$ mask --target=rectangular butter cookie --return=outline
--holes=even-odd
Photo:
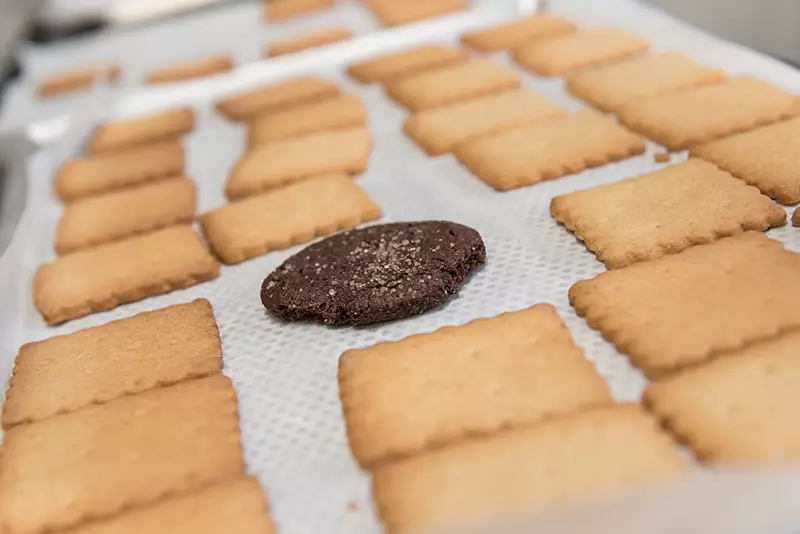
[[[229,204],[201,216],[200,221],[206,237],[214,251],[225,264],[235,264],[271,251],[283,249],[312,240],[316,237],[330,234],[342,229],[350,229],[364,222],[376,219],[380,216],[380,209],[347,175],[335,174],[315,177]]]
[[[768,83],[749,77],[738,77],[719,83],[669,94],[664,94],[637,100],[622,107],[618,112],[620,119],[630,127],[670,150],[680,150],[794,116],[800,110],[795,105],[795,97]]]
[[[797,312],[797,303],[800,299],[800,255],[785,249],[780,242],[767,238],[764,234],[751,231],[708,244],[692,247],[677,254],[603,273],[595,278],[578,282],[569,291],[570,301],[579,315],[585,317],[590,327],[598,330],[650,378],[657,378],[682,367],[698,364],[719,353],[741,347],[745,344],[772,337],[780,331],[800,327],[800,316]]]
[[[381,23],[386,26],[398,26],[445,15],[466,9],[469,3],[464,0],[369,0],[368,6]]]
[[[264,53],[265,57],[274,57],[289,54],[350,39],[354,36],[350,29],[344,26],[336,26],[330,28],[322,29],[289,38],[274,41],[269,43]]]
[[[256,478],[248,476],[219,483],[197,491],[167,498],[151,506],[131,510],[109,519],[91,523],[69,530],[67,534],[137,534],[167,532],[171,534],[272,534],[276,531],[269,516],[264,496]]]
[[[800,117],[770,125],[694,147],[691,151],[692,155],[697,156],[713,163],[749,184],[758,188],[766,195],[784,204],[794,204],[800,202],[800,175],[797,171],[796,158],[800,150]]]
[[[9,384],[2,415],[3,428],[7,429],[18,424],[34,422],[54,415],[76,411],[89,405],[106,403],[119,397],[221,372],[222,364],[219,332],[210,303],[203,298],[190,303],[171,306],[38,342],[25,344],[20,348]]]
[[[456,441],[468,436],[483,435],[593,405],[612,402],[606,384],[573,340],[563,321],[550,304],[539,304],[530,308],[406,338],[400,341],[381,343],[368,348],[347,351],[340,357],[338,375],[340,395],[351,449],[360,464],[366,467]]]
[[[570,230],[608,267],[613,269],[679,252],[690,246],[706,243],[749,230],[765,231],[786,222],[786,212],[754,187],[749,186],[713,165],[697,158],[640,176],[555,197],[550,204],[551,216]]]
[[[462,527],[506,518],[570,501],[609,494],[620,489],[670,478],[685,472],[685,463],[667,435],[661,431],[655,420],[636,405],[614,405],[557,418],[540,424],[504,431],[489,437],[471,439],[409,458],[377,466],[373,473],[373,493],[379,514],[390,534],[425,531]]]
[[[97,312],[109,310],[121,304],[191,286],[218,277],[219,265],[190,226],[174,226],[165,229],[76,252],[39,267],[34,278],[34,305],[48,324],[56,324]]]
[[[418,112],[407,118],[403,126],[404,132],[422,148],[429,155],[433,156],[451,152],[456,145],[467,140],[508,129],[544,118],[565,114],[564,110],[538,93],[522,88]]]
[[[51,98],[59,95],[84,89],[101,82],[108,83],[112,83],[117,81],[121,72],[119,67],[115,65],[101,66],[72,70],[47,76],[39,84],[37,88],[37,95],[41,98]]]
[[[623,29],[611,27],[600,27],[575,32],[551,39],[539,40],[522,46],[514,51],[513,58],[520,65],[542,76],[559,76],[589,66],[620,59],[644,52],[649,48],[649,43],[644,39]]]
[[[645,143],[640,137],[613,121],[591,110],[583,110],[575,114],[541,120],[537,122],[465,142],[456,146],[454,152],[459,161],[476,176],[495,189],[503,191],[534,184],[627,158],[645,152]]]
[[[781,461],[795,461],[800,459],[800,427],[794,424],[800,401],[800,331],[792,331],[770,340],[758,343],[656,382],[646,390],[644,399],[649,408],[661,418],[666,426],[684,442],[689,445],[700,459],[713,463],[761,465]]]
[[[312,77],[302,77],[266,86],[244,93],[225,98],[218,101],[215,106],[216,110],[230,120],[235,121],[242,121],[247,120],[259,114],[271,113],[284,110],[291,106],[308,104],[318,100],[335,96],[339,93],[339,87],[334,83],[323,79]]]
[[[193,221],[196,209],[196,190],[194,182],[186,177],[175,177],[152,183],[81,199],[67,204],[57,227],[54,247],[57,254],[62,255],[86,248],[148,232],[176,224],[188,224]]]
[[[569,74],[566,78],[566,87],[569,92],[604,112],[616,112],[626,104],[637,99],[665,93],[669,93],[722,81],[727,77],[724,71],[699,64],[682,53],[676,52],[667,52],[626,60],[608,65],[585,69]]]
[[[462,50],[440,45],[431,44],[381,56],[352,65],[347,70],[348,74],[353,78],[362,83],[384,83],[413,73],[436,68],[464,61],[470,57]]]
[[[226,184],[225,192],[229,199],[237,199],[278,187],[316,175],[341,172],[351,174],[359,174],[365,169],[372,145],[372,136],[365,126],[331,131],[315,133],[304,136],[277,141],[258,146],[243,155],[233,168]]]
[[[0,467],[0,523],[10,532],[36,532],[57,530],[74,526],[88,520],[107,518],[129,508],[153,504],[168,495],[197,489],[212,483],[244,474],[244,462],[240,440],[236,394],[229,379],[221,374],[116,399],[103,405],[86,407],[76,412],[57,416],[29,425],[20,425],[5,432]]]
[[[234,66],[233,60],[228,55],[215,55],[209,57],[181,62],[155,69],[148,74],[145,80],[146,84],[158,84],[173,83],[201,78],[217,74],[231,70]]]
[[[171,140],[146,145],[108,154],[102,154],[88,157],[71,159],[64,163],[57,172],[54,185],[55,192],[63,201],[70,201],[89,196],[182,174],[184,170],[185,160],[184,148],[178,140]]]
[[[550,15],[545,13],[524,17],[487,28],[477,30],[464,34],[461,38],[462,44],[474,50],[482,52],[495,52],[515,49],[527,43],[542,39],[551,38],[574,32],[577,28],[573,23],[560,17]]]
[[[114,151],[131,147],[179,137],[192,131],[195,125],[195,118],[194,111],[190,108],[178,108],[150,115],[117,120],[104,124],[95,130],[86,146],[86,153],[95,154]]]
[[[470,99],[520,87],[520,81],[517,75],[509,68],[486,59],[473,58],[455,64],[403,77],[386,84],[386,93],[398,103],[413,111],[435,107]]]
[[[253,146],[310,133],[347,128],[357,126],[366,126],[367,120],[367,112],[365,106],[356,95],[340,95],[299,106],[295,106],[284,111],[279,111],[254,118],[249,125],[249,144]]]
[[[334,7],[336,0],[274,0],[272,1],[262,1],[262,10],[263,16],[267,21],[276,22],[295,17]]]

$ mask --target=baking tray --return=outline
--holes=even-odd
[[[198,129],[187,138],[188,172],[198,183],[200,213],[224,204],[222,190],[229,168],[243,151],[245,131],[214,114],[213,103],[220,97],[306,73],[327,77],[340,83],[345,91],[361,96],[368,109],[375,143],[367,171],[355,179],[384,210],[382,221],[449,219],[479,229],[487,246],[487,262],[449,303],[422,316],[377,326],[355,329],[284,323],[265,314],[258,295],[262,279],[300,247],[272,253],[237,266],[224,267],[217,280],[80,319],[57,328],[46,327],[32,306],[31,283],[36,266],[53,258],[52,239],[62,208],[50,191],[54,168],[76,149],[89,120],[77,116],[30,123],[26,131],[51,143],[27,160],[27,206],[10,247],[0,261],[3,322],[0,326],[0,376],[8,376],[19,344],[200,297],[211,300],[221,331],[225,372],[232,379],[239,395],[243,441],[249,471],[257,474],[270,499],[273,515],[281,534],[320,532],[361,534],[381,531],[371,504],[368,475],[360,471],[349,453],[339,402],[336,377],[338,356],[346,349],[365,346],[548,301],[555,306],[618,400],[638,400],[646,383],[641,373],[572,311],[566,296],[570,286],[605,269],[572,235],[548,216],[552,196],[657,170],[653,155],[664,150],[650,142],[644,155],[533,186],[504,193],[495,192],[458,165],[452,156],[428,158],[400,132],[406,112],[387,98],[379,87],[358,85],[344,75],[344,68],[355,60],[428,42],[454,43],[462,32],[515,16],[515,3],[485,2],[462,14],[362,36],[355,40],[285,58],[250,64],[212,79],[97,98],[83,110],[106,119],[156,111],[174,105],[194,105],[198,114]],[[586,27],[612,23],[650,38],[654,51],[679,50],[733,75],[746,73],[771,82],[791,92],[800,93],[800,73],[767,57],[714,38],[631,0],[555,0],[551,9]],[[746,508],[717,503],[730,528],[754,527],[753,532],[766,533],[766,520],[782,517],[774,507],[781,499],[769,498],[770,507]],[[573,112],[583,105],[566,93],[561,79],[543,79],[517,68],[524,84]],[[611,522],[583,523],[627,533],[620,521],[639,517],[646,506],[633,507],[625,500],[621,506],[601,509],[600,515]],[[541,519],[549,532],[576,526],[588,512]],[[711,497],[691,515],[684,514],[685,527],[707,524],[715,509]],[[800,251],[800,230],[788,226],[768,232],[793,250]],[[748,488],[748,483],[731,484],[728,478],[725,489]],[[502,53],[492,57],[517,69]],[[780,498],[779,491],[773,485],[765,494]],[[721,528],[703,532],[751,532]],[[749,522],[729,520],[744,512]],[[685,159],[685,154],[672,157],[674,163]],[[629,511],[609,516],[608,510]]]

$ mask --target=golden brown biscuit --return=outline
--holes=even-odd
[[[104,124],[95,130],[86,147],[86,153],[95,154],[123,149],[178,137],[188,133],[194,129],[195,123],[194,111],[190,108],[178,108],[151,115],[117,120]]]
[[[193,302],[142,313],[99,326],[25,345],[20,348],[3,406],[3,428],[36,421],[59,414],[72,412],[92,404],[102,404],[123,396],[220,372],[222,366],[220,338],[210,303],[203,298]]]
[[[318,47],[350,39],[354,36],[350,29],[344,26],[333,27],[304,34],[289,38],[274,41],[269,43],[264,53],[265,57],[274,57],[294,53],[311,48]]]
[[[334,7],[336,0],[280,0],[262,1],[262,13],[264,18],[271,22],[276,22],[321,10]]]
[[[175,177],[148,184],[78,200],[67,205],[57,227],[54,247],[59,256],[82,249],[148,232],[176,224],[188,224],[194,220],[196,205],[196,190],[194,182],[186,177]]]
[[[455,48],[438,45],[425,45],[420,47],[392,53],[355,64],[349,67],[347,71],[350,76],[363,83],[384,83],[403,76],[460,62],[469,58],[468,54],[461,50]]]
[[[340,92],[338,86],[332,82],[322,79],[311,77],[301,77],[263,87],[241,94],[219,100],[216,105],[216,110],[230,120],[237,121],[247,120],[257,115],[281,111],[291,106],[308,104],[318,100],[335,96]]]
[[[492,27],[473,31],[465,34],[461,38],[461,42],[468,47],[481,52],[494,52],[515,49],[529,42],[558,36],[574,32],[577,28],[573,23],[562,18],[544,13],[524,17],[497,25]]]
[[[468,8],[468,3],[464,0],[405,0],[401,1],[393,0],[370,0],[368,5],[380,22],[386,26],[394,26],[407,24],[456,12]]]
[[[169,495],[198,489],[215,482],[243,475],[245,466],[240,442],[236,396],[229,379],[221,375],[208,377],[117,399],[106,404],[87,407],[77,412],[53,417],[33,424],[17,426],[5,432],[0,468],[0,524],[8,532],[37,532],[63,529],[77,525],[87,520],[107,518],[127,508],[151,505]]]
[[[65,93],[87,88],[98,82],[106,82],[111,83],[116,82],[120,75],[120,68],[114,64],[110,66],[78,69],[48,76],[40,82],[37,88],[37,93],[40,98],[48,98],[60,95]]]
[[[219,265],[190,226],[174,226],[165,229],[76,252],[39,267],[34,278],[34,305],[48,324],[57,324],[92,313],[111,309],[121,304],[191,286],[218,277]]]
[[[156,69],[150,72],[146,78],[144,83],[151,84],[156,84],[173,83],[201,78],[221,73],[233,69],[234,64],[232,59],[226,55],[216,55],[210,57],[177,63]]]

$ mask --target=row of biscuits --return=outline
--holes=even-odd
[[[383,25],[392,26],[409,23],[454,12],[467,8],[465,0],[416,0],[401,2],[390,0],[372,0],[365,3]],[[79,90],[84,90],[98,82],[115,83],[123,73],[118,64],[98,65],[52,74],[42,79],[37,88],[39,98],[48,98]],[[227,55],[220,54],[178,62],[154,69],[143,80],[148,84],[172,83],[196,79],[229,71],[234,68],[234,61]],[[264,58],[276,57],[351,39],[355,35],[347,26],[335,25],[271,42],[263,51]],[[264,19],[274,23],[306,14],[333,9],[336,3],[332,0],[262,0],[262,15]]]
[[[21,346],[2,410],[3,440],[0,457],[0,530],[9,534],[59,531],[84,534],[158,531],[212,533],[231,531],[264,534],[274,532],[259,482],[246,474],[239,432],[237,398],[229,379],[222,375],[222,351],[218,329],[209,301],[200,299]]]

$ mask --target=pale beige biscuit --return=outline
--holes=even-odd
[[[304,50],[347,40],[352,38],[353,34],[350,29],[344,26],[333,27],[315,31],[269,43],[264,53],[265,57],[274,57],[298,52]]]
[[[123,149],[163,140],[176,138],[193,131],[195,124],[194,111],[190,108],[178,108],[151,115],[118,120],[107,123],[99,127],[95,130],[86,146],[86,153],[95,154]]]
[[[273,0],[271,1],[262,2],[262,12],[265,19],[271,22],[276,22],[321,10],[334,7],[336,0]]]
[[[40,82],[37,88],[37,93],[40,98],[48,98],[90,87],[95,83],[100,82],[114,83],[120,77],[120,68],[114,64],[109,66],[96,67],[77,69],[48,76]]]
[[[165,229],[80,251],[59,258],[38,268],[34,280],[34,305],[48,324],[57,324],[92,313],[108,310],[121,304],[191,286],[218,277],[219,265],[190,226],[174,226]]]
[[[759,128],[747,132],[717,140],[707,144],[694,147],[690,153],[715,164],[751,185],[757,187],[765,194],[784,204],[794,204],[800,202],[800,176],[796,164],[800,148],[800,117]]]
[[[398,103],[413,111],[417,111],[479,97],[502,91],[520,87],[521,83],[517,75],[509,68],[486,59],[474,58],[465,61],[424,72],[410,75],[386,83],[387,94]]]
[[[710,242],[749,230],[765,231],[786,222],[786,212],[753,187],[749,186],[712,164],[698,159],[691,160],[644,175],[555,197],[551,202],[550,215],[570,230],[608,267],[613,269],[679,252],[691,246]]]
[[[646,51],[650,44],[644,39],[623,29],[611,27],[601,27],[592,29],[582,30],[559,37],[536,41],[522,46],[514,51],[513,56],[518,64],[542,76],[560,76],[580,68],[628,57]]]
[[[800,459],[800,426],[794,424],[800,400],[800,332],[794,330],[774,339],[758,343],[656,382],[646,390],[644,400],[651,410],[659,416],[670,430],[691,447],[701,460],[717,463],[738,463],[759,464]]]
[[[470,436],[490,434],[499,430],[578,410],[587,406],[612,402],[607,386],[572,338],[562,319],[550,304],[539,304],[530,308],[406,338],[400,341],[383,343],[367,348],[346,351],[340,358],[338,376],[340,394],[351,451],[362,466],[373,466],[400,456],[407,456]]]
[[[463,50],[439,45],[430,44],[415,48],[392,53],[355,64],[350,66],[347,71],[350,76],[362,83],[385,83],[394,79],[421,71],[428,70],[463,61],[470,57]]]
[[[381,23],[386,26],[394,26],[407,24],[445,15],[466,9],[469,3],[464,0],[370,0],[367,4]]]
[[[178,140],[171,140],[146,145],[112,153],[68,160],[59,169],[56,175],[54,186],[56,194],[65,202],[122,188],[162,179],[183,173],[185,162],[184,148]]]
[[[483,29],[477,30],[465,34],[460,38],[463,44],[475,50],[482,52],[494,52],[515,49],[529,42],[564,35],[575,31],[576,27],[573,23],[560,17],[544,13],[521,18]]]
[[[681,367],[697,364],[722,352],[739,348],[749,343],[772,337],[784,330],[800,327],[797,303],[800,299],[800,255],[784,249],[782,244],[753,231],[690,248],[680,253],[606,272],[592,279],[579,282],[569,290],[570,301],[580,316],[584,316],[591,327],[598,330],[650,378],[658,377]]]
[[[676,52],[668,52],[660,54],[649,55],[603,66],[580,70],[571,74],[566,77],[566,87],[569,92],[599,109],[608,112],[615,112],[628,103],[637,99],[664,93],[669,93],[722,81],[727,77],[724,71],[699,64],[682,53]]]
[[[182,62],[155,69],[149,73],[144,81],[149,84],[157,84],[172,83],[201,78],[232,70],[234,66],[233,60],[228,55],[213,55],[205,58]]]
[[[255,476],[246,476],[223,482],[189,493],[167,498],[151,506],[127,511],[113,518],[94,522],[63,532],[63,534],[137,534],[167,532],[171,534],[272,534],[276,531],[269,516],[264,495]]]
[[[282,140],[258,146],[243,155],[233,168],[226,184],[225,192],[229,199],[237,199],[281,186],[316,175],[341,172],[351,174],[358,174],[364,170],[372,146],[372,136],[366,127],[357,127],[325,132],[315,133],[300,137]]]
[[[99,406],[90,406],[76,412],[57,416],[29,425],[20,425],[5,432],[0,459],[0,523],[7,532],[40,532],[72,527],[86,520],[110,517],[125,509],[153,504],[167,496],[200,488],[212,483],[244,474],[244,463],[240,441],[236,395],[229,379],[221,375],[204,378],[121,398]]]
[[[615,122],[591,110],[583,110],[571,115],[546,119],[527,125],[469,141],[456,146],[454,152],[459,161],[479,178],[497,190],[508,190],[541,182],[627,158],[645,152],[645,144],[641,138]]]
[[[800,109],[794,107],[795,97],[768,83],[748,77],[738,77],[719,83],[669,94],[663,94],[637,100],[621,107],[618,112],[620,119],[631,128],[671,150],[680,150],[794,116]]]
[[[193,181],[185,177],[176,177],[154,183],[112,192],[78,200],[67,205],[57,227],[54,247],[57,254],[62,255],[82,249],[148,232],[176,224],[191,223],[195,216],[196,204],[196,189]]]
[[[217,111],[233,121],[243,121],[260,114],[281,111],[291,106],[308,104],[318,100],[335,96],[340,92],[337,85],[327,80],[311,77],[301,77],[282,82],[219,100],[215,106]]]
[[[456,145],[467,140],[508,129],[544,118],[564,114],[564,110],[538,93],[523,88],[418,112],[406,119],[403,128],[405,133],[430,155],[439,155],[452,151]]]
[[[534,425],[508,430],[489,437],[472,439],[405,459],[378,466],[373,473],[373,494],[379,513],[389,534],[424,531],[488,522],[575,500],[606,495],[620,489],[670,478],[685,472],[685,463],[667,435],[661,431],[655,420],[636,405],[614,405],[597,408]]]
[[[347,175],[335,174],[315,177],[229,204],[201,216],[200,221],[206,237],[214,251],[226,264],[235,264],[271,251],[284,249],[342,229],[351,229],[364,222],[376,219],[380,216],[380,209]]]
[[[365,106],[356,95],[340,95],[305,105],[293,107],[289,109],[256,117],[249,125],[249,144],[253,146],[310,133],[347,128],[357,126],[366,126],[367,114]]]
[[[192,302],[143,313],[99,326],[25,345],[20,348],[3,406],[3,427],[7,429],[18,424],[37,421],[58,414],[73,412],[92,404],[102,404],[123,396],[220,372],[222,366],[220,338],[210,303],[203,298]]]

